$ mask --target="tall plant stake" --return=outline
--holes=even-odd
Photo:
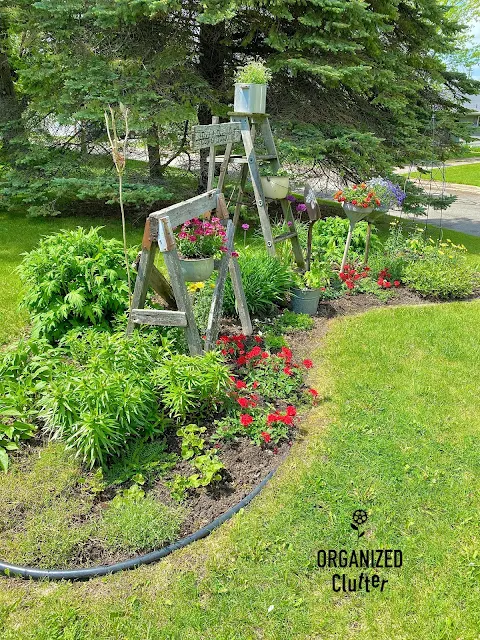
[[[132,292],[129,261],[128,256],[124,207],[123,198],[123,175],[126,163],[126,153],[127,149],[129,132],[128,123],[128,110],[124,105],[120,103],[120,110],[124,123],[125,132],[123,139],[119,139],[117,131],[115,111],[109,106],[110,114],[104,112],[107,133],[111,149],[112,156],[118,177],[119,199],[121,214],[125,263],[126,267],[128,284],[129,308],[129,312],[131,312],[132,302]]]

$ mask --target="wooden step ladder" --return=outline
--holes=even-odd
[[[232,154],[233,142],[227,143],[224,156],[216,156],[214,146],[210,151],[209,183],[208,188],[212,189],[215,162],[221,163],[217,188],[222,193],[229,163],[234,162],[242,164],[239,188],[233,220],[234,228],[238,226],[243,196],[248,175],[251,180],[263,235],[268,253],[272,256],[276,255],[275,244],[286,240],[291,240],[293,253],[297,264],[300,269],[305,269],[305,261],[295,225],[295,221],[289,200],[284,199],[280,200],[285,223],[289,223],[290,231],[273,238],[268,212],[268,204],[264,195],[260,175],[258,161],[269,163],[274,173],[280,169],[281,165],[267,114],[250,114],[230,112],[230,121],[239,124],[245,155],[241,156]],[[267,153],[262,155],[256,155],[254,143],[258,132],[262,137]]]

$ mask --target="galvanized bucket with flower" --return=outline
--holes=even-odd
[[[333,196],[333,199],[342,204],[345,214],[349,220],[350,224],[341,265],[340,272],[343,272],[346,262],[353,232],[356,223],[366,218],[376,209],[380,207],[382,203],[373,186],[363,182],[359,185],[355,184],[342,190],[338,190]]]
[[[355,184],[342,190],[338,190],[332,198],[342,204],[346,215],[354,224],[364,218],[376,208],[381,206],[381,200],[376,192],[374,187],[363,182],[359,185]]]
[[[204,282],[212,275],[214,268],[214,258],[219,252],[226,251],[226,231],[217,217],[213,218],[202,220],[195,218],[184,223],[177,235],[177,247],[181,257],[180,262],[184,277],[187,282]]]

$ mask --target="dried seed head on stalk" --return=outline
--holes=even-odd
[[[120,141],[117,131],[115,110],[109,105],[109,113],[104,112],[107,134],[111,149],[112,157],[118,177],[119,195],[119,201],[121,213],[124,251],[126,269],[127,273],[129,300],[129,310],[131,310],[132,304],[132,292],[129,261],[126,237],[126,231],[124,207],[123,196],[123,182],[122,177],[125,169],[129,131],[128,122],[128,109],[121,102],[119,108],[123,120],[125,132],[123,137]]]

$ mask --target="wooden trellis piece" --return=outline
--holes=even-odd
[[[205,351],[214,348],[218,337],[227,271],[229,268],[243,332],[247,336],[253,332],[237,260],[232,255],[234,248],[234,226],[229,217],[223,196],[217,188],[190,199],[149,215],[146,223],[131,310],[126,334],[131,334],[136,324],[145,324],[161,326],[176,326],[184,328],[190,353],[199,356],[203,351],[203,345],[194,317],[192,303],[186,287],[177,251],[173,229],[187,221],[204,215],[215,209],[219,218],[226,227],[227,241],[227,250],[220,261],[207,327],[205,343]],[[149,285],[161,294],[170,308],[165,310],[145,310],[144,306]],[[161,252],[170,278],[170,285],[153,265],[157,249]]]

